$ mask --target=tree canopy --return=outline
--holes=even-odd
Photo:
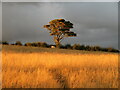
[[[64,19],[56,19],[51,21],[50,20],[49,25],[44,25],[44,28],[48,29],[51,36],[53,35],[54,37],[54,41],[57,47],[59,47],[61,40],[65,37],[73,37],[77,36],[77,34],[69,30],[72,28],[73,28],[73,24],[69,21],[65,21]]]

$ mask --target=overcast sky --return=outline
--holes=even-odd
[[[74,25],[73,24],[74,28],[70,30],[73,31],[77,33],[77,37],[74,37],[66,38],[61,42],[64,44],[74,44],[76,43],[88,45],[98,45],[104,47],[111,47],[118,48],[118,7],[117,2],[90,2],[51,2],[53,3],[47,2],[35,2],[37,3],[31,2],[4,2],[2,4],[2,29],[3,41],[15,42],[16,41],[22,41],[23,43],[28,42],[42,41],[50,44],[54,44],[52,37],[53,36],[49,36],[49,32],[45,29],[44,30],[43,25],[48,24],[49,21],[55,19],[62,18],[66,20],[70,20]]]
[[[2,2],[119,2],[120,0],[2,0]]]

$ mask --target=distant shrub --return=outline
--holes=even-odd
[[[6,41],[2,41],[2,44],[4,45],[8,45],[10,44]]]
[[[35,42],[31,43],[27,42],[29,43],[25,43],[25,46],[29,46],[38,47],[49,47],[49,45],[47,43],[43,42]]]
[[[94,51],[100,51],[100,47],[98,46],[94,46]]]
[[[90,51],[94,51],[94,46],[90,46]]]
[[[41,42],[41,47],[48,47],[47,43],[43,42]]]
[[[31,46],[38,47],[38,44],[35,42],[34,42],[30,44],[33,45]]]
[[[90,51],[91,49],[91,48],[88,44],[85,48],[85,50]]]
[[[26,42],[24,46],[32,46],[32,44],[28,42],[27,44]]]
[[[119,54],[119,50],[115,49],[114,48],[114,52],[118,52]]]
[[[85,50],[86,49],[85,45],[80,45],[79,50]]]
[[[36,42],[36,46],[39,47],[41,47],[42,43],[43,42]]]
[[[113,48],[106,48],[108,52],[112,52]]]
[[[65,46],[63,45],[59,45],[60,50],[61,49],[65,49]],[[55,46],[56,48],[56,45]]]
[[[72,49],[72,46],[69,44],[67,44],[63,47],[66,49]]]
[[[65,45],[59,45],[59,48],[63,49],[67,49],[80,50],[93,51],[98,51],[111,52],[119,52],[119,50],[109,47],[110,48],[105,48],[98,46],[92,46],[86,45],[88,46],[78,44],[74,44],[72,47],[71,44],[67,44]],[[31,42],[33,43],[28,42],[24,44],[24,46],[28,46],[39,47],[54,48],[57,46],[55,45],[50,45],[45,42]],[[22,43],[20,41],[16,41],[16,43],[14,44],[10,44],[12,45],[18,45],[22,46]],[[9,43],[6,41],[2,41],[4,42],[0,42],[1,43],[4,45],[9,45]]]
[[[15,45],[13,42],[11,45]]]
[[[19,41],[16,41],[15,45],[23,46],[21,45],[23,44]]]
[[[72,49],[80,50],[80,44],[74,44],[72,47]]]
[[[111,48],[107,48],[107,51],[110,52],[118,52],[120,51],[113,48],[109,47]]]
[[[101,51],[103,51],[107,52],[109,50],[106,48],[101,48]]]

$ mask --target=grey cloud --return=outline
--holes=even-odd
[[[2,2],[118,2],[120,0],[2,0]]]
[[[71,21],[73,21],[75,25],[74,29],[78,34],[79,41],[78,42],[90,44],[100,44],[102,46],[111,46],[119,48],[118,47],[118,20],[117,3],[69,3],[65,6],[64,4],[65,9],[68,9],[65,11],[64,9],[64,12],[66,16],[67,19],[71,19]],[[75,9],[69,9],[70,7]],[[76,6],[76,7],[73,6],[77,5]],[[71,15],[69,14],[72,13]],[[106,44],[107,43],[109,44]]]
[[[10,3],[4,2],[3,5],[3,40],[6,40],[11,42],[19,40],[23,42],[25,42],[30,41],[28,42],[37,41],[44,41],[48,43],[53,43],[52,37],[50,37],[48,31],[43,28],[43,25],[47,24],[49,21],[58,18],[63,18],[67,20],[69,20],[74,24],[74,28],[72,30],[76,32],[78,35],[77,37],[71,38],[65,38],[62,43],[64,44],[68,43],[72,44],[77,43],[93,45],[99,45],[104,47],[108,47],[111,46],[115,48],[118,48],[118,22],[118,18],[117,3],[79,3],[81,2],[77,3],[73,2],[72,3],[68,2],[56,3]]]
[[[56,17],[57,18],[59,14],[61,18],[60,11],[60,9],[58,5],[54,4],[56,5],[52,5],[49,3],[29,3],[31,4],[27,3],[3,3],[3,16],[4,14],[3,19],[3,40],[13,41],[17,40],[28,41],[33,40],[31,41],[36,41],[40,40],[44,41],[46,38],[50,38],[45,34],[49,34],[46,32],[48,31],[43,29],[43,25],[48,23],[48,22]],[[57,8],[59,9],[58,11],[56,10]],[[44,36],[46,37],[43,37]]]

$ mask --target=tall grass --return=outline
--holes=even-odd
[[[7,52],[7,50],[5,49],[3,49],[2,56],[2,76],[3,74],[2,81],[2,87],[5,88],[5,87],[10,88],[117,88],[118,86],[118,54],[106,53],[98,53],[100,54],[90,53],[83,54],[81,53],[71,53],[73,54],[65,53],[61,53],[41,52],[33,52],[29,53],[15,52]],[[23,52],[25,52],[23,48]]]

